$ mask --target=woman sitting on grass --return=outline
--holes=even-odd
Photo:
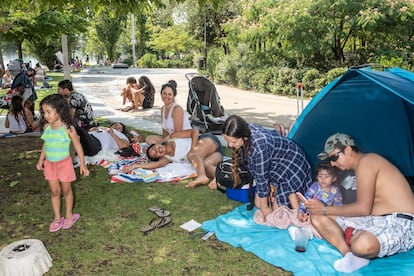
[[[222,160],[223,154],[222,145],[217,137],[209,133],[203,134],[199,136],[199,131],[196,129],[191,129],[177,134],[173,133],[168,141],[164,143],[158,143],[150,145],[147,150],[147,157],[154,162],[139,164],[135,164],[124,168],[123,171],[126,172],[136,168],[151,169],[155,169],[163,167],[172,162],[190,162],[196,170],[197,177],[185,187],[194,188],[201,185],[205,185],[209,183],[209,178],[212,178],[215,184],[215,172],[217,164]],[[175,136],[188,137],[189,133],[185,132],[191,132],[191,138],[180,138]],[[172,138],[173,134],[175,138]]]

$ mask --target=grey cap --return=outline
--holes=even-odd
[[[319,153],[317,157],[321,160],[324,160],[328,158],[328,154],[334,150],[335,146],[339,145],[346,146],[355,146],[355,143],[352,137],[346,134],[340,133],[336,133],[328,138],[325,143],[324,152]]]

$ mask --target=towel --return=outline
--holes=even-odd
[[[286,229],[292,225],[305,228],[311,231],[317,238],[321,238],[320,234],[317,231],[310,222],[311,221],[302,222],[297,219],[298,209],[291,209],[284,205],[279,207],[266,217],[266,221],[263,220],[263,215],[261,211],[257,210],[254,215],[254,221],[259,224],[263,224],[268,226],[272,226],[281,229]]]
[[[385,275],[413,275],[414,267],[414,249],[408,252],[397,254],[389,257],[373,259],[369,265],[353,273],[341,273],[336,271],[333,266],[334,262],[343,256],[332,246],[323,239],[313,239],[309,241],[306,252],[300,253],[295,251],[294,246],[294,241],[292,241],[286,229],[278,229],[274,227],[258,224],[254,222],[254,214],[258,209],[247,210],[247,203],[225,214],[221,215],[214,219],[204,222],[201,227],[206,231],[212,231],[220,241],[226,242],[235,247],[241,247],[246,251],[251,252],[263,260],[275,266],[280,267],[292,272],[297,276],[304,275]]]

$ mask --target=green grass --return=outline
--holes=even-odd
[[[199,236],[193,237],[178,226],[192,219],[201,222],[212,219],[235,208],[241,204],[228,199],[220,192],[209,190],[206,186],[195,189],[188,189],[184,187],[187,181],[176,183],[110,183],[110,178],[105,168],[89,165],[90,177],[81,176],[72,184],[75,200],[74,212],[82,214],[80,220],[69,230],[61,230],[55,233],[49,233],[48,228],[53,216],[48,185],[41,172],[35,170],[35,166],[41,146],[41,139],[32,137],[20,137],[0,140],[3,157],[0,162],[0,249],[15,241],[28,238],[35,238],[43,241],[53,259],[53,265],[47,275],[232,275],[292,275],[263,261],[254,255],[216,240],[215,236],[204,242]],[[152,206],[164,207],[172,212],[172,224],[144,235],[138,230],[156,216],[147,210]]]
[[[53,79],[47,82],[53,87],[49,89],[40,88],[42,89],[36,89],[36,91],[38,98],[35,103],[35,110],[39,110],[39,104],[42,99],[48,95],[51,94],[57,93],[58,83],[65,78],[62,72],[49,72],[48,71],[47,76],[52,78]]]
[[[111,183],[106,169],[98,166],[89,166],[90,177],[81,176],[72,184],[75,201],[73,212],[82,214],[80,220],[69,230],[61,230],[55,233],[49,233],[48,228],[53,216],[50,199],[50,191],[42,172],[37,171],[35,167],[42,144],[40,138],[28,137],[0,139],[2,154],[0,161],[0,249],[13,242],[23,239],[34,238],[44,242],[53,260],[53,265],[47,275],[293,275],[265,262],[252,254],[218,241],[214,236],[206,241],[201,240],[201,236],[192,236],[178,226],[192,219],[201,222],[212,219],[237,207],[241,203],[227,199],[225,195],[217,191],[211,191],[206,186],[195,189],[188,189],[184,187],[188,180],[177,183]],[[171,211],[172,223],[164,227],[144,235],[138,230],[156,216],[147,210],[153,206],[159,206]],[[53,78],[52,89],[38,91],[39,101],[46,95],[57,92],[57,83],[64,78],[62,73],[47,73]],[[110,125],[110,121],[98,118],[100,125]],[[152,133],[139,131],[144,137]],[[226,156],[231,153],[226,148]]]

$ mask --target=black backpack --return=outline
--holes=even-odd
[[[250,204],[247,207],[248,210],[251,210],[254,206],[253,176],[250,173],[244,163],[239,160],[238,165],[238,171],[241,181],[239,185],[235,185],[233,180],[232,171],[232,159],[228,159],[222,161],[218,163],[215,173],[217,185],[217,189],[222,192],[224,192],[228,189],[241,189],[244,185],[249,184],[248,196]]]

